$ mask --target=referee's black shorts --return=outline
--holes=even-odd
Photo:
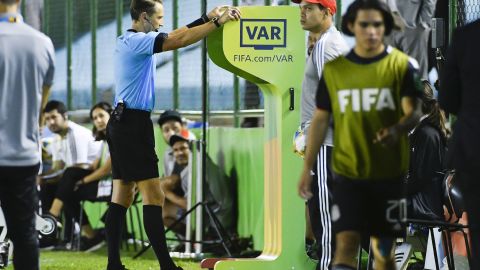
[[[129,109],[125,109],[121,121],[117,121],[114,117],[111,117],[107,126],[107,140],[111,156],[112,166],[112,178],[127,181],[139,181],[159,177],[158,166],[158,159],[155,150],[155,143],[153,125],[150,116],[150,112],[142,110]]]

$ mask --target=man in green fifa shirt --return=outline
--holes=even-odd
[[[393,30],[393,18],[386,4],[378,0],[356,0],[349,7],[343,19],[342,30],[346,35],[355,36],[356,45],[349,53],[325,64],[322,77],[319,84],[316,97],[316,110],[313,117],[309,133],[303,170],[298,188],[299,195],[306,199],[312,196],[310,189],[310,171],[320,147],[324,140],[331,115],[335,126],[332,166],[335,175],[333,193],[334,203],[331,211],[334,231],[336,232],[337,245],[332,269],[356,269],[356,258],[362,235],[370,236],[377,269],[396,269],[393,255],[395,238],[402,235],[403,229],[400,222],[406,217],[403,196],[402,180],[407,171],[409,151],[407,137],[407,133],[419,120],[421,113],[421,84],[419,79],[417,62],[401,52],[384,44],[384,37]]]

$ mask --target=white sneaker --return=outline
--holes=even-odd
[[[404,270],[407,268],[409,259],[412,253],[412,245],[407,243],[402,243],[398,245],[397,245],[395,249],[395,257],[396,269],[399,270]]]

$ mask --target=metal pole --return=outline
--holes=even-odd
[[[198,242],[202,242],[203,222],[203,206],[196,209],[195,213],[196,227],[195,225],[196,231],[195,240]],[[202,176],[197,173],[196,176],[196,183],[195,187],[196,191],[196,204],[203,202],[203,181]],[[196,168],[198,171],[199,167],[202,172],[204,171],[205,163],[199,159],[197,159],[197,163]],[[202,147],[201,141],[196,144],[197,150],[203,158],[205,151]],[[195,243],[195,253],[200,254],[202,251],[202,244],[200,243]]]
[[[27,0],[22,0],[21,3],[21,14],[25,22],[26,18],[26,5],[25,1]]]
[[[91,82],[92,86],[91,92],[92,98],[91,96],[92,107],[97,101],[97,71],[96,58],[97,60],[96,53],[97,28],[98,8],[98,0],[92,0],[90,1],[91,5],[91,34],[92,32],[91,39],[91,60],[92,78]]]
[[[337,29],[341,29],[342,17],[342,1],[336,1],[337,3],[337,11],[335,15],[335,22]]]
[[[179,85],[178,80],[179,82],[178,73],[178,50],[174,50],[173,53],[173,108],[178,110],[179,106]],[[172,11],[173,9],[173,29],[177,29],[178,27],[178,0],[173,0],[172,7],[173,5]]]
[[[42,27],[43,31],[47,36],[49,33],[49,0],[44,0],[44,4],[42,12]]]
[[[451,40],[453,33],[453,32],[457,26],[457,0],[450,0],[449,9],[449,41]]]
[[[188,158],[188,180],[187,203],[187,210],[190,210],[192,207],[193,181],[193,176],[192,178],[193,172],[193,168],[198,169],[198,168],[193,166],[193,154],[197,154],[195,142],[190,142],[190,149],[193,149],[192,150]],[[190,241],[192,239],[191,235],[192,229],[192,219],[191,215],[187,215],[186,218],[186,233],[185,231],[186,240]],[[191,242],[186,242],[185,245],[185,253],[191,253]],[[198,160],[198,155],[196,159]]]
[[[123,0],[116,0],[116,14],[117,36],[120,36],[122,33],[122,26],[123,8]]]
[[[203,111],[202,116],[202,120],[203,124],[202,129],[202,139],[201,154],[202,158],[201,167],[201,179],[202,183],[205,183],[207,174],[206,168],[207,154],[207,127],[209,107],[208,75],[207,56],[207,45],[205,37],[202,42],[202,106]],[[207,12],[207,0],[202,0],[202,14]],[[203,231],[203,227],[199,227],[201,228],[196,228],[197,231]],[[200,211],[200,216],[196,216],[197,219],[202,217]],[[203,190],[199,191],[203,193]],[[196,250],[197,252],[197,245]],[[201,245],[200,250],[201,252]]]
[[[73,5],[72,0],[67,0],[66,23],[67,27],[66,31],[67,55],[67,109],[70,110],[72,109],[72,52],[73,30],[73,11],[72,9]]]
[[[233,87],[234,89],[234,127],[238,128],[239,126],[240,128],[240,118],[239,114],[240,108],[240,95],[239,84],[239,80],[238,76],[234,75]]]
[[[451,41],[453,34],[454,31],[457,26],[457,0],[450,0],[449,7],[449,30],[448,39],[450,44],[450,40]],[[456,120],[456,116],[449,114],[449,120],[450,126],[454,126],[453,125]]]
[[[234,96],[234,127],[238,128],[239,126],[240,128],[240,119],[239,115],[240,105],[240,97],[239,84],[239,80],[238,76],[234,75],[233,74],[234,78],[233,84]],[[233,0],[232,6],[238,6],[238,0]]]

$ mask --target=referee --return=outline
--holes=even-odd
[[[175,30],[168,34],[156,32],[158,28],[163,25],[164,8],[161,0],[132,0],[130,10],[132,21],[132,27],[117,39],[115,54],[115,71],[116,85],[115,108],[107,127],[107,139],[111,153],[113,186],[112,200],[110,204],[106,221],[106,230],[108,245],[108,263],[107,270],[119,270],[126,269],[121,262],[119,249],[121,236],[126,213],[134,198],[135,189],[137,187],[143,199],[143,214],[145,231],[154,250],[162,270],[178,270],[183,268],[176,266],[169,255],[166,243],[164,227],[162,219],[162,208],[165,197],[164,193],[161,189],[157,164],[158,159],[155,153],[153,127],[150,116],[155,100],[154,87],[156,68],[156,53],[173,50],[187,46],[200,40],[216,29],[229,21],[240,19],[240,13],[238,9],[227,6],[219,6],[188,25]]]

